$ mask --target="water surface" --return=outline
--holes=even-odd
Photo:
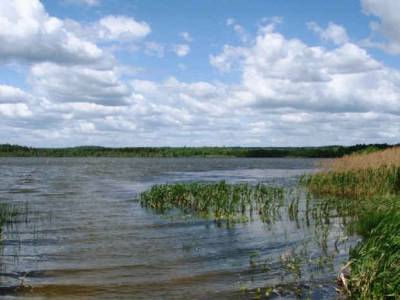
[[[296,298],[294,290],[302,288],[301,297],[332,299],[336,297],[335,278],[340,267],[346,260],[350,243],[340,218],[332,218],[326,226],[317,227],[302,217],[290,220],[285,206],[282,210],[282,217],[271,225],[257,221],[231,226],[218,226],[213,221],[177,213],[164,215],[142,208],[137,199],[138,194],[155,184],[190,181],[262,182],[290,187],[295,186],[300,175],[311,172],[315,169],[316,160],[308,159],[170,158],[0,158],[0,201],[27,208],[26,218],[14,226],[6,228],[3,234],[3,246],[0,260],[2,271],[2,287],[19,284],[22,280],[25,287],[17,292],[3,291],[6,297],[12,299],[183,299],[245,299],[255,297],[258,288],[274,287],[273,296],[283,295],[287,298]],[[296,268],[284,263],[288,260],[297,262],[297,257],[301,257],[301,275]],[[304,209],[304,203],[300,203],[300,209]]]

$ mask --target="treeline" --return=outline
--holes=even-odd
[[[386,144],[372,144],[368,145],[362,144],[351,146],[334,146],[312,147],[136,147],[114,148],[91,146],[87,146],[64,148],[35,148],[16,145],[5,144],[0,146],[0,156],[17,157],[196,157],[275,157],[299,157],[322,158],[333,158],[357,152],[369,152],[388,148],[393,146]]]

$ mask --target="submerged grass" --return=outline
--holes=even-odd
[[[303,177],[300,182],[315,194],[339,196],[337,201],[343,201],[357,204],[357,210],[352,210],[356,216],[355,230],[364,238],[350,252],[351,271],[348,281],[348,292],[351,298],[358,299],[373,299],[400,298],[400,200],[399,196],[400,192],[400,146],[389,150],[347,156],[327,163],[319,173]]]
[[[208,218],[212,218],[217,221],[238,222],[242,222],[247,221],[252,218],[254,213],[257,213],[263,221],[269,222],[277,217],[277,209],[283,204],[284,194],[284,189],[279,187],[275,187],[259,184],[254,186],[247,184],[229,184],[222,181],[217,183],[183,183],[159,185],[153,186],[150,190],[145,192],[140,195],[140,201],[143,206],[162,212],[177,208],[189,213],[194,213]]]
[[[18,213],[16,209],[8,204],[0,203],[0,242],[1,240],[1,236],[3,228],[5,225],[10,224],[17,215]]]

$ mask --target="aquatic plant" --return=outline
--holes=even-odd
[[[315,174],[303,176],[300,181],[301,184],[306,186],[310,191],[320,195],[334,195],[344,197],[370,197],[376,195],[391,195],[400,193],[400,146],[382,151],[346,156],[342,158],[331,161],[325,163],[322,171]]]
[[[262,184],[258,184],[254,186],[247,184],[229,184],[222,181],[217,183],[183,183],[156,185],[149,190],[140,194],[140,201],[143,206],[162,212],[178,208],[187,213],[195,213],[203,217],[212,218],[217,221],[238,222],[244,222],[249,220],[257,213],[264,222],[270,222],[279,216],[277,209],[283,205],[284,193],[284,189],[279,187],[273,187]]]
[[[303,185],[307,186],[311,192],[320,195],[334,195],[344,197],[370,197],[376,195],[387,195],[400,193],[400,166],[383,166],[378,168],[359,169],[351,171],[343,171],[345,172],[333,171],[323,172],[309,176],[304,176],[301,180]]]
[[[396,210],[391,210],[384,212],[380,211],[374,212],[370,212],[360,219],[362,226],[362,232],[364,239],[350,252],[351,264],[351,275],[349,279],[349,290],[353,299],[378,299],[389,298],[396,299],[400,298],[400,211]]]
[[[7,204],[1,203],[0,204],[0,241],[1,239],[1,234],[4,226],[11,223],[16,215],[18,214],[17,210],[12,206]]]
[[[335,172],[340,172],[360,170],[373,169],[379,169],[383,167],[388,167],[392,166],[396,167],[400,167],[400,147],[399,146],[391,148],[381,151],[365,152],[357,153],[357,152],[350,155],[347,155],[339,159],[336,159],[328,162],[324,165],[325,169],[328,169]]]
[[[391,298],[396,299],[400,297],[400,198],[395,195],[400,195],[400,146],[388,150],[370,152],[347,156],[327,163],[320,172],[302,178],[300,182],[316,195],[340,196],[333,203],[349,203],[343,208],[347,209],[355,215],[356,222],[354,228],[364,239],[350,251],[350,272],[349,277],[344,284],[347,293],[354,299],[376,299]],[[327,205],[331,204],[332,196],[326,200]],[[353,207],[355,202],[358,207]]]

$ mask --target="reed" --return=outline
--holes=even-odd
[[[15,207],[8,205],[9,204],[0,203],[0,235],[2,231],[2,230],[5,225],[10,224],[18,213],[18,212]]]
[[[310,191],[320,195],[332,195],[357,198],[362,197],[372,197],[376,195],[392,195],[400,193],[400,146],[386,150],[377,152],[351,155],[331,161],[325,163],[321,172],[311,175],[302,177],[301,182],[303,185],[307,186]]]
[[[3,203],[0,203],[0,246],[2,246],[3,240],[3,236],[2,238],[4,228],[8,226],[12,226],[19,212],[14,206]],[[0,269],[2,266],[1,261],[0,263]]]
[[[326,163],[320,172],[312,175],[303,177],[300,181],[314,194],[339,196],[339,200],[348,197],[347,203],[357,203],[357,210],[352,210],[356,217],[355,229],[364,239],[350,251],[350,262],[351,270],[348,282],[347,292],[352,299],[396,299],[400,297],[400,196],[400,146],[382,151],[349,155]]]
[[[357,170],[376,169],[380,169],[383,167],[400,167],[400,147],[394,147],[382,151],[378,151],[367,153],[356,153],[342,157],[342,158],[333,160],[324,165],[326,169],[336,172],[354,171]]]
[[[350,251],[351,265],[351,274],[349,282],[349,289],[351,298],[356,299],[399,299],[400,295],[400,210],[391,210],[389,211],[372,211],[367,215],[362,218],[362,232],[365,239]]]
[[[217,183],[183,183],[159,185],[155,185],[149,190],[140,194],[140,201],[143,206],[163,212],[177,208],[182,210],[187,213],[195,213],[201,216],[213,219],[217,221],[238,222],[248,221],[256,212],[264,222],[269,222],[276,218],[278,214],[277,209],[283,205],[284,195],[284,189],[279,187],[273,187],[262,184],[253,186],[248,184],[229,184],[222,181]]]

